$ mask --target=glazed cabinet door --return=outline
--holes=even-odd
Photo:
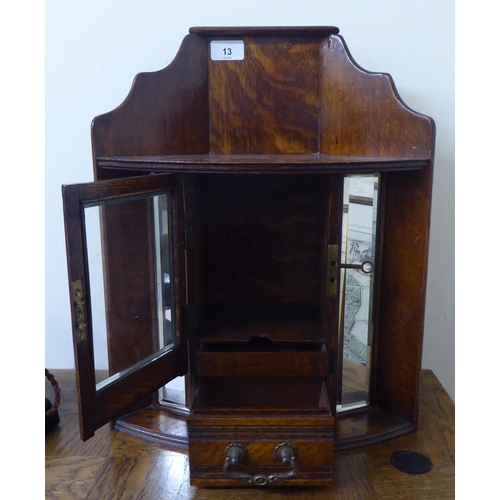
[[[126,178],[63,186],[63,195],[72,322],[80,416],[80,429],[82,440],[89,439],[100,426],[152,401],[150,396],[171,380],[187,373],[187,351],[182,329],[185,295],[182,196],[181,181],[178,176],[166,174]]]

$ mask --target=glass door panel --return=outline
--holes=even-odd
[[[372,324],[377,214],[378,194],[378,175],[361,175],[344,177],[344,191],[342,237],[340,272],[340,313],[339,344],[342,348],[342,381],[341,394],[338,400],[337,411],[365,406],[369,403],[372,333]]]
[[[92,336],[96,381],[97,385],[109,377],[108,347],[107,344],[106,311],[104,292],[104,275],[102,251],[100,211],[100,206],[85,208],[85,223],[88,265],[91,299]]]
[[[180,247],[179,213],[182,208],[180,179],[176,175],[165,174],[94,182],[63,187],[64,214],[76,368],[81,437],[86,440],[102,425],[132,410],[138,402],[153,394],[170,381],[187,373],[187,348],[183,338],[178,314],[184,309],[185,287],[184,253]]]
[[[150,361],[161,352],[172,348],[174,341],[174,315],[172,306],[173,296],[169,222],[169,193],[136,198],[128,198],[83,205],[91,302],[92,334],[96,380],[98,390],[111,382]],[[139,217],[132,214],[141,213]]]

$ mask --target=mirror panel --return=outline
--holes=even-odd
[[[372,335],[372,325],[377,214],[379,175],[351,175],[344,178],[344,192],[340,284],[340,314],[339,343],[342,347],[342,380],[341,395],[338,399],[337,412],[364,406],[369,403]]]

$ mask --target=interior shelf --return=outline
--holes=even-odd
[[[175,173],[196,173],[209,172],[222,173],[226,172],[257,173],[314,173],[352,171],[366,172],[421,169],[429,164],[430,158],[385,157],[371,156],[342,156],[317,153],[318,154],[285,154],[267,155],[253,154],[249,155],[227,154],[199,154],[144,156],[124,156],[102,157],[96,158],[97,165],[102,168],[109,169],[132,170],[167,171]]]
[[[330,409],[324,381],[319,377],[264,377],[223,377],[219,378],[199,378],[198,389],[192,410],[194,414],[230,411],[231,412],[259,412],[263,410],[270,410],[284,412],[293,412],[299,410],[303,412],[317,412],[321,410],[330,413]]]
[[[203,328],[200,334],[200,340],[204,342],[246,342],[258,338],[267,338],[274,342],[317,342],[323,340],[323,332],[319,307],[302,304],[226,304],[224,305],[214,305],[210,307],[202,322]]]
[[[325,344],[311,342],[307,343],[298,342],[294,343],[278,343],[272,342],[266,338],[259,338],[247,343],[236,342],[226,343],[202,343],[197,353],[197,371],[199,377],[227,377],[228,372],[234,377],[328,377],[329,355]]]

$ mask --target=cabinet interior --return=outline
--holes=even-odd
[[[322,246],[328,199],[325,176],[263,175],[200,175],[195,178],[196,188],[195,220],[197,253],[196,300],[198,307],[198,337],[201,342],[217,342],[221,341],[246,342],[257,337],[264,337],[274,342],[304,342],[325,340],[321,312],[322,271]]]

